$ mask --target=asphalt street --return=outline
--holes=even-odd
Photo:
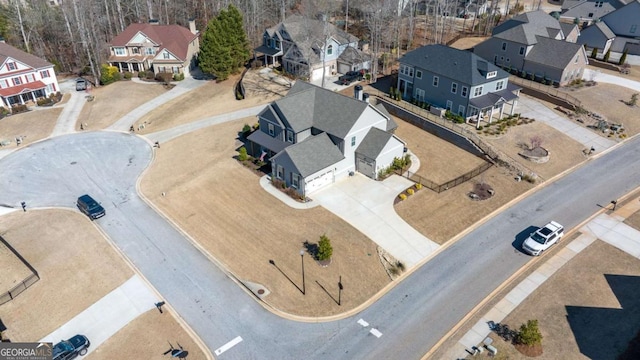
[[[358,314],[338,321],[309,323],[286,320],[267,311],[220,268],[203,254],[180,232],[148,206],[136,193],[135,182],[154,157],[148,142],[134,135],[111,132],[85,132],[53,138],[28,146],[0,160],[0,204],[16,206],[22,201],[33,207],[57,206],[73,208],[75,200],[80,194],[89,193],[105,205],[107,215],[96,222],[220,359],[419,359],[464,316],[507,278],[532,258],[517,250],[529,226],[541,226],[552,218],[571,229],[609,203],[640,185],[640,138],[631,139],[625,145],[591,160],[561,180],[548,185],[494,217],[433,258],[372,305]],[[235,346],[224,346],[235,338]],[[342,296],[348,296],[348,286]]]

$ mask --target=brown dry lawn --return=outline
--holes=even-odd
[[[14,299],[0,307],[0,317],[8,329],[6,335],[14,341],[37,341],[67,322],[132,276],[132,271],[87,218],[79,213],[63,210],[31,210],[26,212],[13,212],[0,217],[0,226],[1,236],[15,248],[39,273],[41,279]]]
[[[96,88],[93,88],[87,93],[96,97],[93,101],[87,101],[82,110],[78,118],[76,125],[76,129],[80,130],[80,124],[83,123],[87,124],[87,129],[91,130],[102,129],[106,128],[114,123],[123,116],[146,102],[168,91],[158,82],[140,83],[132,81],[119,81],[109,85]]]
[[[26,145],[45,138],[50,135],[62,110],[62,107],[55,107],[42,110],[39,109],[6,117],[0,120],[0,141],[5,140],[10,140],[11,144],[5,148],[17,148],[15,138],[19,136],[23,137],[22,146]]]
[[[306,316],[322,316],[338,314],[358,306],[370,298],[390,281],[377,256],[375,244],[350,225],[321,207],[305,210],[292,209],[264,191],[258,183],[259,177],[232,158],[240,144],[235,140],[237,133],[250,118],[214,126],[167,142],[157,153],[156,160],[144,176],[141,185],[142,192],[148,198],[211,254],[221,262],[240,280],[263,284],[272,293],[264,299],[269,305],[286,312]],[[274,260],[280,269],[301,287],[300,252],[305,240],[315,244],[324,233],[331,239],[334,250],[331,265],[324,268],[305,256],[306,297],[267,261]],[[342,294],[342,306],[338,306],[316,283],[317,281],[330,291],[332,296],[337,297],[337,283],[340,275],[345,288]]]
[[[171,355],[163,355],[164,352],[169,350],[172,345],[176,350],[180,344],[188,353],[188,360],[203,360],[207,358],[191,337],[184,330],[170,313],[160,314],[157,310],[153,309],[141,315],[131,322],[85,357],[89,360],[136,359],[170,359]]]
[[[465,37],[467,38],[462,38],[449,45],[451,47],[456,49],[465,50],[470,49],[489,38],[490,37]]]
[[[0,294],[3,294],[17,285],[27,277],[31,275],[31,271],[22,262],[5,244],[0,242],[0,264],[2,264],[2,275],[0,278]]]

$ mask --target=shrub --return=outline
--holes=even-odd
[[[417,190],[421,190],[422,188],[422,184],[420,183],[416,183],[415,187]]]
[[[618,64],[621,65],[625,64],[627,57],[628,49],[625,49],[619,60]]]
[[[255,123],[253,126],[253,130],[258,130],[260,125],[258,124],[260,123]]]
[[[529,346],[538,345],[542,343],[542,335],[539,330],[538,324],[538,320],[528,320],[526,324],[522,324],[518,333],[517,337],[517,341],[521,344]]]
[[[324,233],[320,238],[318,245],[317,259],[323,261],[321,260],[326,260],[330,259],[332,255],[333,249],[331,245],[330,240]]]
[[[107,85],[120,80],[121,76],[119,72],[117,67],[104,64],[102,65],[101,66],[101,74],[100,83],[103,85]]]
[[[6,108],[2,106],[0,106],[0,118],[2,118],[10,114],[10,111]]]
[[[176,81],[180,81],[184,80],[185,75],[183,74],[185,73],[178,73],[173,75],[173,80]]]
[[[399,269],[400,271],[404,271],[405,269],[405,265],[401,261],[397,261],[395,265],[395,267]]]
[[[12,114],[15,114],[28,111],[27,105],[25,104],[17,104],[12,106]]]
[[[143,79],[145,79],[147,76],[147,72],[145,71],[139,71],[138,74],[138,78]]]
[[[400,200],[404,201],[405,200],[407,199],[407,195],[403,193],[399,195]]]
[[[598,48],[596,47],[594,47],[591,53],[591,58],[595,59],[597,58]]]
[[[127,71],[123,74],[124,79],[129,80],[132,78],[133,74],[131,72]]]
[[[604,62],[608,62],[609,60],[610,55],[611,51],[612,50],[608,50],[605,54],[603,60]]]
[[[48,106],[53,105],[54,102],[52,98],[50,97],[51,98],[46,98],[38,99],[37,101],[37,105],[40,106]]]
[[[414,189],[408,188],[410,189],[406,189],[408,190],[406,191],[409,196],[413,195],[414,193]]]
[[[173,74],[171,73],[165,72],[161,72],[163,73],[159,73],[155,76],[155,80],[163,82],[165,84],[169,84],[173,78]]]
[[[241,161],[246,161],[248,157],[247,151],[245,147],[244,146],[240,148],[239,151],[238,159]]]
[[[147,71],[146,74],[146,79],[149,80],[153,80],[155,77],[155,75],[153,71]]]
[[[245,136],[250,132],[251,132],[252,127],[247,124],[244,124],[243,129],[242,127],[242,132]]]

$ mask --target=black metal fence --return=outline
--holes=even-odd
[[[509,77],[509,83],[516,84],[524,88],[529,88],[548,95],[562,100],[573,106],[575,108],[581,107],[581,101],[573,96],[572,96],[564,91],[559,90],[551,85],[546,85],[539,82],[519,77],[513,75]]]
[[[440,193],[447,190],[466,182],[471,179],[479,175],[494,165],[490,162],[486,162],[472,170],[454,179],[442,184],[438,184],[417,174],[408,171],[403,174],[398,174],[416,183],[420,183],[421,185],[434,191]]]
[[[40,279],[38,273],[32,273],[27,277],[11,289],[3,294],[0,294],[0,305],[1,305],[10,301],[20,294],[29,287],[34,284]]]

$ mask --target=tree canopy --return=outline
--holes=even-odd
[[[199,63],[201,68],[205,73],[214,74],[218,80],[226,80],[230,74],[236,73],[250,58],[249,43],[244,28],[242,15],[235,6],[229,5],[228,9],[221,9],[217,17],[214,17],[209,23],[203,35],[199,57]]]

